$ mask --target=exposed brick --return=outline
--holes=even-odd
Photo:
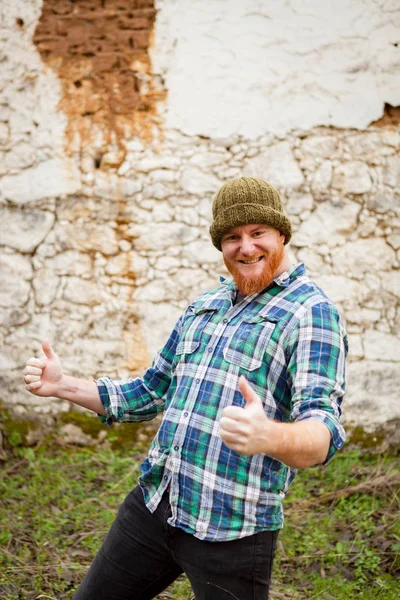
[[[114,53],[103,53],[101,54],[97,54],[93,59],[93,67],[95,71],[100,72],[109,71],[117,67],[118,60],[118,56]]]
[[[74,10],[77,12],[82,12],[86,10],[91,11],[100,11],[105,8],[105,6],[109,4],[108,2],[103,2],[100,0],[80,0],[74,3]]]
[[[48,41],[43,41],[37,45],[38,49],[40,53],[45,53],[48,57],[52,55],[57,56],[61,55],[67,52],[68,46],[67,41],[63,38],[55,38],[49,36]]]
[[[148,18],[140,17],[136,17],[132,16],[119,16],[118,20],[118,24],[121,29],[132,29],[136,30],[147,29],[151,26]]]
[[[111,40],[114,44],[116,48],[122,51],[128,51],[133,48],[133,39],[136,32],[132,30],[121,30],[116,33],[112,34],[112,40]]]
[[[132,13],[134,17],[141,18],[148,18],[153,20],[155,18],[156,12],[154,9],[148,8],[144,8],[140,9],[136,9],[132,10]]]
[[[373,122],[369,125],[376,127],[397,126],[400,124],[400,106],[393,106],[387,103],[385,103],[383,115],[380,119]]]
[[[72,44],[81,43],[85,43],[89,39],[90,35],[90,31],[88,27],[86,27],[84,23],[80,23],[74,22],[69,28],[67,33],[68,39],[68,43]]]
[[[101,126],[106,135],[120,140],[132,126],[136,132],[140,120],[136,115],[146,113],[145,126],[152,132],[151,114],[156,115],[156,103],[160,97],[160,90],[152,91],[150,72],[145,92],[141,90],[144,69],[150,69],[150,59],[147,53],[156,12],[153,0],[47,0],[43,0],[42,13],[34,37],[34,41],[43,59],[56,68],[64,85],[65,93],[60,106],[69,119],[67,134],[72,141],[78,132],[82,138],[90,134],[90,122]],[[141,65],[141,76],[137,77],[132,66],[138,60]]]
[[[52,10],[54,14],[59,15],[65,15],[69,13],[72,13],[74,5],[70,0],[59,0],[52,6]]]
[[[132,31],[132,35],[134,42],[134,47],[137,48],[143,48],[143,50],[147,50],[149,46],[149,32],[147,31],[142,30],[138,31]]]
[[[55,26],[55,31],[56,35],[66,36],[68,35],[68,31],[71,25],[71,18],[69,17],[65,17],[57,19]]]

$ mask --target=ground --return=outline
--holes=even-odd
[[[79,447],[71,444],[62,437],[51,434],[27,437],[31,446],[26,445],[26,430],[5,416],[0,424],[4,438],[0,471],[0,597],[5,600],[32,600],[42,598],[64,600],[71,598],[109,527],[119,504],[136,481],[139,463],[145,452],[152,427],[139,429],[126,425],[110,430],[99,445]],[[272,599],[297,600],[354,600],[394,600],[400,597],[400,544],[399,501],[400,465],[396,455],[379,454],[348,444],[327,467],[318,467],[299,472],[285,502],[286,522],[280,535],[273,577]],[[158,599],[163,600],[190,600],[194,597],[187,579],[183,576]],[[77,419],[89,435],[92,426],[97,431],[93,421],[79,415]]]

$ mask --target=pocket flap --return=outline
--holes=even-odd
[[[209,313],[213,313],[217,311],[218,309],[219,308],[211,307],[198,306],[200,307],[193,306],[195,307],[192,307],[195,314],[198,315]]]
[[[183,340],[178,343],[176,350],[176,355],[189,354],[191,354],[196,351],[200,344],[200,341],[195,341]]]
[[[262,360],[261,356],[251,356],[247,355],[240,351],[234,350],[230,347],[226,347],[223,351],[224,359],[228,362],[249,371],[257,370],[262,365]]]
[[[252,317],[244,318],[243,321],[247,323],[251,323],[252,324],[265,322],[276,323],[279,321],[279,317],[275,315],[271,314],[261,315],[263,314],[259,314]]]

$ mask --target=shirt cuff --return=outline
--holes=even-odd
[[[105,410],[106,414],[105,416],[100,414],[98,416],[101,422],[106,424],[110,426],[116,420],[112,413],[110,399],[109,391],[107,386],[103,379],[97,379],[96,382],[98,389],[100,399]]]
[[[342,448],[346,440],[346,434],[344,429],[335,416],[324,411],[316,410],[310,410],[300,414],[302,416],[295,420],[298,421],[309,419],[317,420],[324,423],[327,427],[331,435],[331,440],[327,456],[325,460],[322,464],[325,465],[329,463],[335,455],[336,451]]]

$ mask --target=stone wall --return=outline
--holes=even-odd
[[[400,415],[398,392],[400,385],[400,195],[399,116],[390,67],[396,42],[390,25],[400,13],[388,2],[370,26],[374,49],[387,44],[387,78],[383,68],[373,86],[383,95],[375,103],[366,97],[362,122],[357,120],[362,99],[351,92],[363,83],[369,67],[350,73],[363,47],[347,53],[347,78],[358,80],[344,92],[331,73],[329,84],[339,99],[355,101],[345,127],[338,112],[315,118],[315,104],[307,105],[300,77],[292,90],[298,125],[293,124],[291,108],[281,104],[279,127],[274,128],[262,117],[256,129],[254,117],[273,82],[262,61],[266,55],[282,64],[284,54],[271,37],[269,19],[276,23],[275,2],[251,0],[244,8],[234,1],[204,3],[210,10],[196,13],[200,3],[165,0],[155,6],[147,0],[63,2],[31,0],[5,1],[0,8],[2,50],[0,100],[0,187],[2,287],[0,291],[2,400],[17,412],[55,413],[69,408],[68,403],[37,398],[24,391],[21,372],[27,358],[39,350],[42,336],[49,336],[68,373],[92,378],[102,375],[123,377],[142,373],[184,307],[199,293],[217,285],[219,274],[225,274],[220,255],[212,246],[208,234],[213,194],[225,180],[244,174],[265,177],[279,188],[296,230],[289,248],[293,261],[304,261],[309,273],[341,308],[350,335],[349,382],[344,415],[346,422],[371,428]],[[226,25],[239,24],[243,11],[248,18],[242,32],[244,41],[253,32],[253,51],[258,51],[263,77],[252,97],[247,88],[247,108],[238,96],[237,111],[222,116],[225,104],[232,107],[233,77],[226,56],[232,42],[213,12],[224,4],[230,6]],[[187,56],[207,86],[204,69],[212,50],[216,69],[208,73],[213,104],[199,109],[194,82],[189,76]],[[341,33],[331,25],[330,56],[342,45]],[[322,60],[317,56],[305,79],[315,70],[317,84]],[[107,42],[98,39],[104,20],[109,23]],[[254,57],[240,54],[243,65],[253,70]],[[280,17],[297,18],[304,27],[306,17],[293,11]],[[215,41],[199,49],[214,26]],[[130,80],[136,91],[126,95],[122,83]],[[226,77],[219,100],[215,80]],[[371,17],[377,4],[370,0],[366,13]],[[362,31],[366,20],[362,16],[355,35]],[[257,76],[249,74],[246,85],[254,84]],[[318,33],[313,51],[324,42]],[[195,96],[184,104],[181,97],[191,93]],[[323,16],[315,0],[317,20]],[[297,39],[293,51],[302,56]],[[278,69],[274,83],[283,79]],[[121,56],[118,66],[110,59]],[[281,38],[289,43],[285,28]]]

